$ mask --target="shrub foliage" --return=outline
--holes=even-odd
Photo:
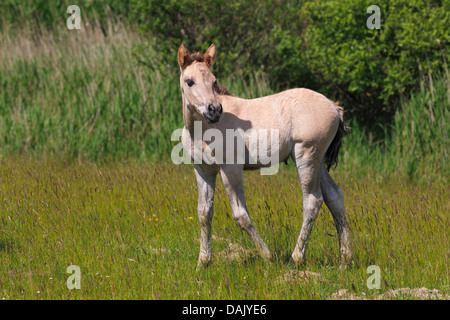
[[[450,25],[450,1],[389,1],[379,4],[381,15],[381,29],[367,29],[366,22],[372,13],[366,11],[373,1],[359,0],[303,1],[276,1],[266,0],[257,2],[214,0],[197,1],[189,0],[156,1],[133,0],[133,9],[138,19],[141,31],[156,38],[161,53],[174,58],[178,47],[182,43],[193,49],[204,50],[213,42],[219,49],[218,64],[215,71],[220,75],[233,73],[248,76],[256,72],[267,74],[273,87],[281,89],[292,87],[307,87],[318,90],[344,103],[358,120],[367,125],[389,121],[399,105],[399,100],[408,95],[411,89],[419,87],[420,80],[445,69],[449,57],[450,33],[446,26]],[[176,59],[172,58],[173,64],[176,68]]]

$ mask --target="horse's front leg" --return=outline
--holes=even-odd
[[[264,258],[268,260],[271,258],[271,253],[268,247],[255,228],[252,224],[250,218],[246,205],[243,181],[243,165],[224,165],[221,170],[221,176],[227,192],[232,210],[233,217],[240,228],[246,231],[250,236],[255,244],[260,255]]]
[[[197,267],[198,268],[208,264],[211,260],[211,247],[210,243],[211,239],[211,223],[213,215],[214,197],[216,178],[217,172],[209,171],[202,167],[194,164],[194,168],[196,176],[198,189],[198,214],[201,227],[200,250]]]

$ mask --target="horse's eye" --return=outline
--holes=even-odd
[[[194,81],[191,79],[187,79],[189,80],[186,80],[187,85],[190,87],[192,87],[194,85]]]

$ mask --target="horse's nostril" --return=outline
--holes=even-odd
[[[213,105],[211,104],[209,105],[208,106],[208,111],[209,115],[212,115],[210,116],[214,115],[215,111]]]
[[[221,104],[219,105],[220,109],[219,114],[222,114],[223,110],[223,108]]]

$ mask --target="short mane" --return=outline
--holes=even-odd
[[[202,54],[199,52],[195,52],[190,55],[190,57],[188,65],[192,64],[195,61],[200,62],[204,62],[204,59],[203,54]]]
[[[232,96],[232,93],[224,86],[220,84],[216,83],[214,86],[214,90],[217,94],[222,95],[227,95]]]

